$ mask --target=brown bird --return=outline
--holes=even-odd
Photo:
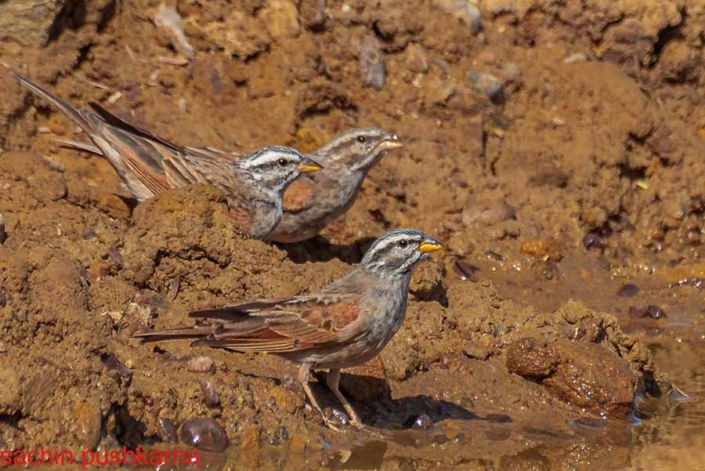
[[[208,310],[192,312],[189,317],[210,319],[216,322],[204,325],[138,334],[134,336],[149,341],[180,339],[196,339],[190,346],[218,347],[240,352],[260,352],[276,354],[300,365],[298,379],[311,403],[320,412],[328,425],[336,427],[326,416],[308,384],[311,368],[329,369],[327,385],[346,410],[353,424],[363,426],[359,416],[339,390],[340,370],[362,364],[378,355],[399,329],[405,317],[409,284],[414,268],[431,253],[443,247],[439,242],[419,231],[411,229],[399,229],[388,233],[374,242],[356,269],[316,293],[288,298],[263,300]]]
[[[91,104],[95,111],[77,109],[28,80],[16,74],[10,73],[20,84],[46,100],[81,127],[95,145],[68,140],[70,145],[102,155],[111,163],[129,191],[140,202],[173,188],[199,183],[209,184],[223,191],[227,198],[231,214],[241,228],[257,239],[265,239],[282,218],[282,195],[287,186],[302,173],[319,171],[322,165],[290,148],[274,146],[261,148],[234,161],[215,153],[179,146],[121,120],[96,104]]]
[[[284,213],[281,221],[268,237],[269,240],[286,243],[300,242],[311,238],[350,209],[354,203],[363,182],[369,171],[382,157],[386,151],[402,147],[402,142],[397,136],[376,128],[350,130],[336,136],[332,140],[309,156],[324,166],[324,170],[301,178],[294,182],[285,190],[283,202]]]

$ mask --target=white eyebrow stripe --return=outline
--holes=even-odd
[[[384,239],[378,243],[377,247],[375,247],[375,251],[381,251],[387,248],[391,245],[395,245],[397,243],[401,240],[411,240],[415,242],[421,241],[421,238],[415,234],[403,233],[398,233],[400,234],[395,234]]]

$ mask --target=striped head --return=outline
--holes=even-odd
[[[384,277],[390,278],[410,275],[418,264],[429,257],[429,253],[442,249],[444,245],[416,229],[397,229],[389,232],[375,241],[363,258],[361,267]]]
[[[263,189],[280,193],[301,174],[318,171],[323,168],[320,164],[291,148],[276,146],[272,146],[259,149],[243,157],[234,164],[247,174]]]
[[[321,156],[320,160],[328,167],[334,168],[338,171],[346,171],[353,172],[369,170],[381,157],[386,151],[402,147],[402,143],[398,136],[376,128],[361,128],[347,131],[336,136],[324,146],[315,152],[314,156]]]

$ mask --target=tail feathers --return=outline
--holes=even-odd
[[[199,326],[179,328],[166,330],[134,334],[132,337],[141,339],[145,342],[151,342],[167,340],[192,339],[207,337],[213,333],[215,326],[210,325],[206,326]]]
[[[94,131],[94,126],[91,122],[92,117],[94,121],[98,117],[87,111],[78,110],[62,99],[54,95],[27,79],[13,72],[10,72],[11,76],[17,80],[20,84],[38,96],[44,99],[50,103],[69,118],[90,134]]]
[[[59,145],[73,149],[81,150],[98,155],[102,156],[103,153],[98,147],[91,143],[82,141],[67,139],[58,139],[54,141],[59,144]]]

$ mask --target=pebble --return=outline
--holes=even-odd
[[[170,443],[178,443],[178,438],[175,426],[172,420],[164,417],[159,419],[159,423],[160,429],[165,439]]]
[[[382,50],[378,38],[373,34],[368,34],[363,39],[361,43],[360,54],[360,67],[361,79],[364,85],[372,87],[377,90],[381,90],[385,84],[386,75],[384,61],[384,54]]]
[[[193,358],[189,360],[187,365],[188,371],[196,373],[211,373],[215,371],[215,366],[213,361],[210,357],[204,356],[199,356]]]
[[[654,319],[663,319],[668,317],[664,310],[658,306],[654,305],[648,305],[647,307],[631,306],[629,308],[629,313],[630,317],[635,318],[639,318],[650,317]]]
[[[582,242],[583,247],[585,250],[596,249],[601,249],[605,247],[604,238],[603,240],[602,236],[594,232],[589,232],[591,233],[586,234]]]
[[[640,290],[638,286],[634,284],[629,283],[621,286],[617,292],[616,295],[620,297],[630,297],[634,296],[639,293]]]
[[[471,88],[475,91],[485,96],[493,102],[501,102],[504,97],[503,85],[495,76],[481,72],[473,71],[468,73],[467,79]]]
[[[410,44],[407,49],[406,67],[413,73],[420,74],[426,73],[429,69],[429,65],[426,53],[423,47],[417,44]]]
[[[225,430],[220,424],[210,417],[196,417],[188,420],[182,425],[180,435],[181,440],[184,444],[208,451],[217,452],[221,452],[225,450],[229,444],[229,441]]]
[[[175,9],[167,7],[162,7],[154,19],[154,23],[158,28],[163,29],[168,33],[171,39],[172,45],[179,53],[189,59],[195,58],[195,51],[188,41],[184,33],[182,18]]]
[[[469,26],[472,33],[477,34],[481,28],[481,14],[475,3],[467,0],[435,0],[434,4],[443,11],[453,16]]]
[[[0,244],[4,243],[7,237],[7,234],[5,228],[5,223],[3,215],[0,212]]]
[[[200,380],[199,382],[202,388],[204,404],[209,408],[214,408],[219,406],[221,401],[219,395],[216,390],[212,383],[206,380]]]

